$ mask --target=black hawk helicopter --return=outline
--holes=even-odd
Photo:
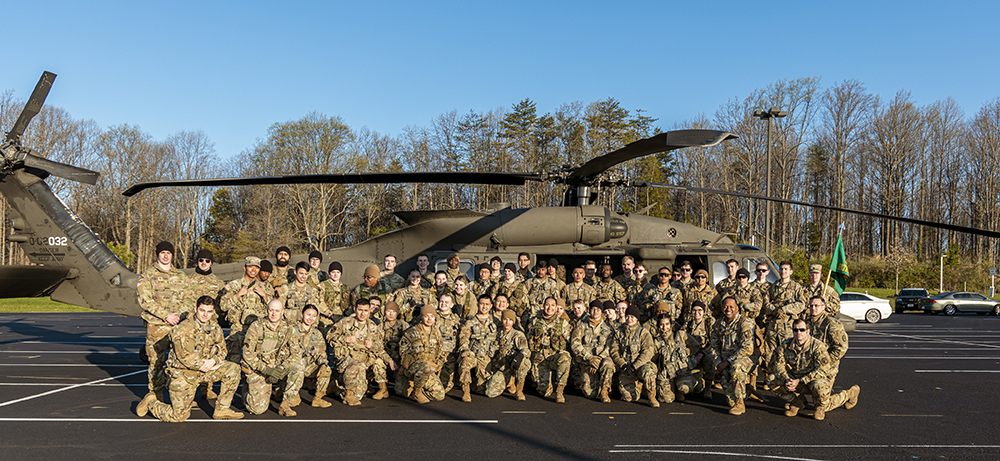
[[[397,271],[403,273],[416,266],[416,255],[427,253],[436,270],[445,268],[447,255],[458,253],[461,268],[475,281],[474,267],[495,257],[512,263],[522,251],[531,255],[532,261],[553,258],[570,268],[587,260],[619,262],[626,254],[644,262],[651,271],[685,260],[708,271],[711,284],[726,277],[725,260],[734,259],[750,270],[762,261],[775,268],[774,262],[759,248],[735,243],[725,235],[684,223],[635,213],[620,213],[592,203],[597,188],[615,186],[647,187],[704,192],[822,208],[990,236],[1000,237],[996,232],[743,193],[634,180],[610,180],[602,173],[622,162],[659,152],[689,147],[708,147],[736,137],[728,132],[709,130],[678,130],[640,140],[578,166],[547,173],[503,173],[440,172],[343,174],[185,180],[136,184],[122,193],[128,197],[148,188],[167,186],[222,186],[319,183],[461,183],[522,185],[529,181],[553,181],[566,185],[562,207],[514,208],[501,204],[484,212],[469,210],[409,211],[394,213],[406,226],[354,245],[324,252],[323,261],[338,261],[344,266],[344,283],[350,286],[359,283],[364,268],[391,253],[400,261]],[[21,136],[30,121],[40,110],[56,75],[45,71],[25,107],[0,147],[0,191],[13,208],[9,241],[19,243],[33,266],[0,266],[0,297],[48,296],[56,301],[129,316],[141,315],[136,294],[138,275],[130,271],[43,181],[51,175],[94,185],[100,173],[48,160],[21,144]],[[243,276],[242,263],[213,265],[213,272],[225,281]],[[296,255],[290,263],[306,259],[307,255]],[[843,320],[853,326],[853,319],[842,315]]]

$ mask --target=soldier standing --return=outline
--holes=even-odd
[[[431,298],[436,302],[443,294],[452,294],[452,289],[449,285],[446,271],[438,271],[434,276],[435,285],[430,290]]]
[[[682,295],[686,294],[686,291],[689,285],[693,284],[692,273],[692,266],[690,262],[685,260],[680,263],[679,270],[680,278],[672,282],[671,285],[680,290]]]
[[[419,313],[421,308],[425,305],[433,305],[431,298],[430,292],[422,286],[422,278],[418,269],[414,269],[410,271],[408,279],[409,285],[405,288],[395,291],[391,296],[391,300],[399,307],[400,317],[403,321],[408,322],[414,319],[414,313]]]
[[[559,272],[559,266],[558,261],[554,258],[549,258],[547,265],[547,272],[548,278],[555,280],[556,284],[557,292],[561,293],[561,291],[566,285],[564,278],[564,272],[561,277],[558,272]]]
[[[435,326],[439,331],[442,341],[441,345],[442,351],[445,355],[445,360],[442,364],[440,372],[440,380],[446,393],[451,390],[454,385],[454,377],[458,364],[459,354],[457,350],[458,333],[461,327],[462,318],[452,312],[454,305],[452,294],[445,293],[438,300],[438,308]]]
[[[605,403],[610,403],[609,395],[615,370],[615,366],[610,356],[611,343],[613,339],[613,328],[603,320],[603,304],[594,300],[589,307],[589,316],[577,324],[571,335],[571,351],[576,366],[571,369],[574,385],[583,392],[584,396],[591,399],[598,398]]]
[[[312,285],[317,286],[321,283],[329,278],[329,274],[321,270],[320,266],[322,262],[323,255],[320,251],[315,250],[309,253],[308,263],[310,267],[309,272],[309,280]]]
[[[633,272],[636,266],[634,258],[631,256],[624,256],[622,260],[622,273],[614,278],[626,291],[630,286],[635,284],[636,280],[636,276]]]
[[[805,320],[795,319],[792,325],[793,337],[785,340],[775,352],[771,366],[772,372],[768,379],[773,392],[790,404],[784,415],[794,417],[806,404],[804,395],[812,394],[815,407],[814,419],[823,421],[826,412],[843,405],[847,410],[856,406],[860,388],[856,385],[845,391],[832,395],[832,382],[828,375],[831,360],[824,343],[811,337],[809,328]]]
[[[439,331],[434,325],[437,317],[434,306],[426,305],[421,308],[420,315],[421,322],[406,330],[400,341],[400,354],[402,362],[402,374],[408,379],[412,381],[412,392],[410,396],[419,403],[424,404],[432,400],[437,401],[443,400],[446,393],[440,381],[439,372],[442,364],[445,359],[446,353],[442,348],[442,339]]]
[[[530,318],[530,310],[526,287],[517,277],[517,267],[512,263],[507,263],[503,269],[504,279],[497,282],[493,285],[491,296],[495,299],[497,295],[502,294],[506,297],[511,309],[522,319]]]
[[[394,254],[387,254],[384,258],[383,263],[384,269],[381,273],[381,281],[383,281],[394,291],[399,289],[406,285],[406,280],[400,275],[395,273],[395,268],[398,262]]]
[[[785,340],[791,337],[791,323],[793,319],[800,317],[805,309],[806,300],[804,296],[804,291],[799,283],[791,279],[793,272],[791,262],[783,260],[779,265],[779,281],[770,286],[763,309],[766,319],[765,344],[762,353],[765,359],[762,363],[770,363],[770,354]]]
[[[274,271],[273,265],[270,261],[266,260],[261,260],[261,264],[258,273],[258,277],[259,282],[270,286],[271,282],[271,277]]]
[[[625,301],[627,295],[623,286],[611,278],[613,271],[611,264],[602,264],[600,271],[600,280],[593,285],[596,293],[596,299],[602,302],[606,300],[610,300],[616,303],[621,301]]]
[[[656,367],[652,360],[655,353],[653,339],[649,333],[639,325],[640,310],[634,306],[629,306],[625,314],[625,322],[616,330],[611,346],[610,355],[619,371],[619,390],[625,402],[637,402],[640,398],[641,388],[636,385],[637,380],[646,390],[650,405],[655,408],[660,406],[656,396]]]
[[[489,294],[493,286],[493,282],[491,279],[491,269],[488,263],[484,263],[478,266],[478,279],[472,284],[471,291],[478,297],[484,294]]]
[[[478,301],[477,314],[465,320],[461,327],[458,340],[459,366],[460,373],[459,380],[462,386],[464,402],[471,402],[471,389],[473,381],[473,372],[475,370],[476,392],[484,394],[487,381],[490,376],[490,365],[498,348],[496,340],[499,327],[498,323],[491,314],[492,303],[488,295],[483,295]]]
[[[284,381],[285,385],[278,413],[282,416],[291,417],[296,416],[296,412],[291,409],[291,404],[296,400],[298,391],[289,384],[302,380],[301,339],[296,327],[287,322],[283,315],[284,306],[280,300],[271,300],[267,306],[266,317],[256,320],[247,328],[243,345],[242,365],[247,381],[247,390],[244,395],[245,406],[252,414],[261,414],[268,408],[273,385]]]
[[[460,268],[460,256],[456,253],[452,253],[447,257],[446,262],[448,268],[445,272],[447,286],[451,289],[454,289],[454,283],[457,278],[465,275]]]
[[[531,271],[529,267],[531,263],[530,254],[521,251],[518,255],[517,263],[518,262],[517,276],[523,283],[535,277],[535,274]]]
[[[293,269],[289,267],[289,262],[291,254],[291,250],[286,246],[279,246],[275,252],[276,264],[274,273],[272,275],[271,281],[272,289],[276,291],[278,287],[290,282],[294,279]]]
[[[491,258],[489,263],[491,268],[491,280],[494,284],[504,278],[503,269],[504,269],[504,265],[501,258],[499,256],[495,256]]]
[[[364,281],[356,287],[354,289],[351,294],[351,306],[356,306],[361,299],[367,301],[373,296],[377,296],[381,299],[383,303],[387,300],[388,295],[392,293],[392,289],[383,281],[379,277],[380,272],[377,266],[373,264],[367,267],[364,273]]]
[[[568,322],[557,314],[556,300],[550,297],[544,300],[542,316],[533,319],[527,335],[529,348],[531,352],[532,372],[538,393],[549,398],[555,386],[555,402],[560,403],[565,403],[563,392],[568,380],[571,362],[571,357],[568,351],[568,344],[571,332]]]
[[[303,308],[300,315],[301,321],[298,327],[300,345],[302,356],[302,374],[297,374],[288,386],[288,392],[294,396],[289,404],[290,408],[296,406],[300,402],[299,391],[303,384],[304,378],[316,378],[316,388],[311,407],[327,408],[333,405],[323,398],[327,393],[332,374],[328,357],[326,344],[323,334],[317,327],[319,312],[318,308],[312,304],[306,304]]]
[[[682,321],[690,320],[690,307],[692,302],[696,300],[703,302],[707,306],[711,305],[716,295],[716,291],[707,283],[708,273],[705,269],[699,269],[693,278],[694,282],[689,286],[684,298],[684,306],[682,312]],[[718,316],[721,312],[713,312],[713,315]]]
[[[558,297],[559,293],[556,281],[548,277],[548,266],[547,262],[543,260],[538,260],[537,270],[534,277],[527,280],[525,283],[527,293],[529,318],[535,317],[540,309],[545,298],[550,297]]]
[[[272,299],[272,289],[257,279],[260,266],[260,259],[252,256],[245,257],[244,274],[242,278],[231,281],[226,284],[220,302],[222,310],[227,312],[227,318],[230,323],[230,333],[226,341],[229,347],[229,360],[237,362],[243,348],[244,338],[243,333],[255,320],[267,317],[267,305]]]
[[[818,264],[809,265],[809,284],[803,287],[806,297],[810,298],[816,296],[821,296],[824,300],[827,309],[827,313],[834,317],[840,310],[840,302],[839,297],[834,289],[821,281],[822,277],[822,266]]]
[[[354,309],[354,315],[345,318],[336,323],[327,333],[327,341],[332,348],[336,363],[336,370],[343,378],[344,387],[343,402],[351,407],[360,405],[369,385],[367,376],[369,369],[380,390],[371,398],[378,401],[388,396],[386,370],[386,355],[384,351],[380,328],[370,319],[370,303],[368,299],[359,299]]]
[[[716,321],[712,331],[711,341],[716,357],[716,375],[719,377],[730,407],[729,414],[734,415],[741,415],[745,413],[746,382],[753,367],[751,356],[753,352],[753,322],[739,314],[738,302],[733,298],[726,298],[723,302],[723,317]]]
[[[468,278],[464,275],[459,275],[454,282],[453,296],[455,301],[455,306],[453,309],[464,320],[476,315],[477,310],[477,296],[468,290],[469,284]]]
[[[655,313],[654,309],[658,302],[662,301],[667,303],[671,309],[671,315],[673,319],[681,320],[681,308],[683,304],[682,292],[669,282],[670,276],[669,270],[665,267],[661,267],[658,272],[657,277],[657,283],[648,285],[642,297],[640,321],[644,321],[653,317]],[[634,305],[639,309],[640,305]]]
[[[196,302],[195,313],[179,323],[170,333],[171,348],[167,362],[167,373],[170,377],[169,389],[171,400],[170,405],[158,401],[155,393],[149,392],[137,406],[137,416],[144,417],[148,411],[163,422],[181,422],[188,419],[197,387],[202,383],[221,381],[222,385],[212,419],[241,419],[244,414],[230,409],[230,405],[240,380],[240,370],[237,364],[224,360],[227,354],[221,327],[215,321],[215,300],[209,296],[201,296]]]
[[[302,310],[307,304],[311,304],[326,312],[326,317],[330,318],[330,313],[323,300],[323,295],[319,286],[309,283],[310,267],[306,262],[298,262],[294,271],[295,277],[294,281],[278,288],[277,296],[285,306],[284,314],[291,325],[298,325],[301,321]]]
[[[578,266],[573,269],[572,275],[573,279],[573,283],[565,285],[560,294],[566,305],[571,305],[572,302],[578,299],[583,301],[586,306],[596,298],[596,292],[593,287],[585,282],[586,272],[583,266]]]
[[[329,274],[330,278],[321,284],[321,288],[323,293],[324,303],[328,309],[328,313],[321,312],[320,324],[328,326],[331,325],[352,312],[350,305],[350,291],[348,287],[341,282],[343,268],[340,262],[334,261],[329,266]]]
[[[187,314],[190,307],[186,304],[191,302],[187,276],[172,265],[174,248],[170,242],[162,241],[155,246],[157,261],[140,276],[137,288],[138,303],[143,309],[142,318],[147,329],[145,352],[149,361],[148,372],[148,389],[158,400],[163,401],[163,391],[166,384],[165,368],[170,342],[170,332],[173,326],[178,324]]]
[[[737,282],[736,277],[736,272],[740,269],[738,260],[733,259],[726,260],[727,277],[718,282],[715,287],[715,291],[718,293],[728,292],[728,289],[736,285]]]
[[[435,276],[435,271],[429,270],[430,261],[428,255],[422,253],[417,256],[416,261],[417,267],[422,279],[421,284],[425,289],[429,289],[434,286],[435,282],[434,278]]]
[[[195,273],[188,275],[188,281],[191,298],[199,298],[204,295],[212,298],[217,315],[223,315],[219,304],[218,299],[225,284],[222,280],[212,273],[213,255],[211,251],[207,249],[200,249],[196,256],[196,264]],[[199,388],[207,399],[212,400],[218,398],[212,389],[212,383],[204,383]]]

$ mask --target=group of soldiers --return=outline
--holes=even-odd
[[[282,246],[275,252],[275,263],[247,256],[242,277],[225,283],[212,273],[213,255],[207,249],[198,252],[195,273],[188,275],[172,266],[173,246],[167,241],[156,246],[157,262],[141,275],[137,293],[147,331],[149,391],[136,408],[140,417],[150,413],[163,421],[185,421],[199,388],[206,399],[216,399],[214,419],[238,419],[244,416],[230,406],[244,376],[243,404],[252,414],[262,414],[275,399],[281,416],[294,416],[306,379],[313,383],[312,407],[329,407],[328,395],[356,407],[366,395],[375,400],[389,397],[388,380],[393,378],[395,394],[422,403],[442,400],[453,387],[461,387],[463,402],[471,402],[473,392],[493,399],[506,391],[518,400],[525,400],[523,388],[529,376],[539,394],[563,404],[566,385],[571,385],[588,398],[610,402],[613,387],[624,401],[637,402],[644,396],[651,406],[685,400],[689,393],[711,400],[713,387],[724,391],[733,416],[745,413],[744,398],[763,399],[756,389],[759,375],[767,388],[786,401],[786,415],[795,416],[812,397],[816,420],[838,406],[853,407],[857,402],[859,386],[832,395],[832,388],[849,340],[834,315],[840,310],[836,292],[819,281],[819,265],[810,266],[810,284],[805,287],[792,280],[791,262],[781,262],[779,281],[767,283],[768,264],[756,264],[756,281],[734,259],[727,262],[728,276],[713,287],[704,268],[693,273],[689,261],[659,269],[648,281],[646,266],[625,255],[617,278],[611,264],[589,261],[571,270],[568,284],[557,259],[531,261],[530,254],[520,253],[516,265],[497,258],[474,268],[476,280],[470,281],[461,269],[458,254],[447,256],[447,270],[431,271],[428,255],[417,255],[417,267],[404,276],[396,273],[396,256],[385,255],[382,267],[368,265],[361,284],[353,288],[342,284],[343,266],[335,261],[322,271],[322,253],[312,252],[307,260],[290,267],[291,250]],[[227,337],[216,318],[224,318],[231,326]],[[214,382],[221,382],[219,394],[213,391]],[[165,403],[164,389],[169,389],[170,403]]]

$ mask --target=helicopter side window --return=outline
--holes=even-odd
[[[725,261],[715,261],[712,265],[712,286],[716,285],[725,278],[729,277],[728,276],[728,272]]]

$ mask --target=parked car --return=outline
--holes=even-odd
[[[920,299],[928,297],[929,295],[928,290],[921,288],[906,288],[908,289],[903,289],[895,296],[895,313],[901,313],[907,309],[920,309]]]
[[[934,314],[943,313],[949,316],[959,312],[974,312],[981,315],[989,313],[996,315],[1000,315],[1000,301],[994,300],[978,293],[970,292],[948,292],[922,299],[919,304],[922,311]]]
[[[841,313],[845,314],[857,320],[863,320],[872,324],[890,316],[892,312],[890,301],[863,293],[853,292],[843,292],[840,297],[841,307]]]

